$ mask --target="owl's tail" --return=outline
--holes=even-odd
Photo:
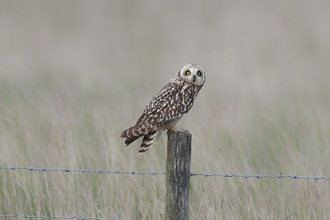
[[[140,154],[144,153],[149,150],[149,149],[154,142],[155,141],[157,140],[161,133],[162,133],[163,129],[160,129],[156,131],[148,133],[146,135],[138,133],[139,132],[134,129],[134,125],[133,127],[127,129],[123,131],[120,137],[126,138],[125,142],[126,146],[138,139],[139,137],[144,136],[142,141],[140,151],[139,149],[138,154]]]
[[[120,136],[121,137],[126,138],[125,142],[126,146],[130,144],[140,137],[144,135],[143,134],[139,134],[134,128],[134,126],[129,128],[125,130],[124,130]]]
[[[144,136],[143,141],[142,140],[140,151],[139,149],[138,154],[140,154],[144,153],[149,150],[149,149],[153,143],[156,139],[158,131],[154,131],[156,132],[148,133],[148,134]]]

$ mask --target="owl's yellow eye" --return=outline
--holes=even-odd
[[[201,72],[199,71],[197,71],[197,76],[201,76]]]
[[[191,74],[191,73],[188,69],[185,73],[186,76],[190,76]]]

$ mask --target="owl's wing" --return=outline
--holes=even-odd
[[[143,114],[148,115],[152,114],[158,111],[158,112],[161,111],[166,108],[172,98],[171,97],[175,96],[175,93],[179,90],[179,86],[175,84],[168,84],[158,91],[150,101],[147,106],[146,106],[144,111]]]
[[[138,120],[135,126],[135,129],[140,131],[143,133],[148,133],[157,130],[165,125],[169,124],[173,121],[181,117],[189,111],[193,104],[194,100],[193,88],[189,86],[173,84],[169,84],[164,87],[154,96],[146,107],[142,115]]]

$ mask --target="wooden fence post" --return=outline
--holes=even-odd
[[[189,185],[190,175],[191,153],[191,143],[192,137],[189,131],[180,131],[174,132],[170,130],[168,132],[167,154],[166,175],[166,185],[165,208],[165,220],[188,220],[189,216],[188,214],[189,204]]]

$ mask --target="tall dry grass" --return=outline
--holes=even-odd
[[[243,2],[171,2],[81,1],[77,2],[57,1],[1,1],[0,6],[0,39],[0,166],[19,166],[124,170],[165,171],[166,135],[162,136],[155,146],[143,156],[136,157],[139,141],[125,148],[119,133],[134,123],[153,94],[162,86],[187,62],[198,62],[206,69],[207,80],[191,112],[181,120],[178,126],[188,129],[193,135],[192,172],[226,173],[322,175],[329,176],[330,154],[330,108],[329,63],[330,31],[328,27],[330,7],[326,1],[292,1],[280,3],[259,1]],[[75,215],[130,219],[162,219],[164,215],[164,176],[144,176],[16,171],[0,170],[0,214],[11,214],[71,216]],[[277,179],[251,179],[191,177],[190,219],[326,219],[330,218],[329,181]]]

